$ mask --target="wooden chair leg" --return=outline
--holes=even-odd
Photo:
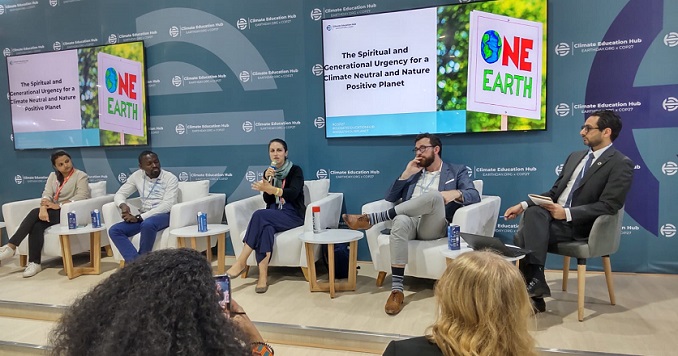
[[[384,280],[386,276],[386,272],[384,271],[380,271],[377,278],[376,283],[377,286],[380,287],[383,285]]]
[[[125,262],[124,260],[120,260],[122,261],[119,261],[119,268],[121,269],[125,266]]]
[[[308,267],[301,267],[301,269],[305,279],[308,283],[309,280],[310,282],[309,275]]]
[[[247,278],[247,277],[249,270],[250,266],[246,266],[243,273],[241,274],[241,278]]]
[[[113,256],[112,247],[111,249],[110,245],[108,245],[104,247],[106,252],[106,256],[108,257],[112,257]]]
[[[563,256],[563,272],[562,289],[563,291],[567,291],[567,287],[569,274],[570,262],[570,257],[568,256]]]
[[[616,301],[614,293],[614,288],[613,284],[611,266],[610,259],[609,255],[602,257],[603,261],[603,266],[606,279],[609,296],[611,305],[616,305]]]
[[[22,267],[26,267],[27,265],[27,255],[20,255],[20,266]]]
[[[584,309],[585,289],[586,267],[586,259],[578,259],[577,277],[578,279],[578,296],[577,300],[578,304],[578,319],[580,322],[583,321],[584,315]]]

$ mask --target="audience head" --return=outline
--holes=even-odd
[[[147,176],[151,178],[156,178],[160,175],[161,171],[161,167],[159,159],[156,153],[147,150],[140,153],[138,158],[139,162],[139,168],[144,171]]]
[[[55,170],[55,173],[59,182],[63,183],[64,179],[64,174],[69,174],[73,167],[71,156],[66,151],[62,150],[56,150],[51,155],[51,161],[52,165]]]
[[[429,338],[436,343],[446,356],[453,355],[535,355],[534,341],[528,331],[528,324],[532,311],[524,280],[519,270],[500,256],[491,252],[479,251],[465,253],[452,261],[436,285],[435,292],[439,309],[436,321],[429,329]]]
[[[251,355],[250,345],[239,327],[224,315],[218,301],[210,265],[199,252],[189,249],[166,249],[145,254],[112,275],[74,303],[66,312],[51,335],[54,355]]]
[[[282,165],[286,161],[287,157],[287,152],[288,150],[287,143],[283,140],[279,138],[275,138],[270,141],[268,146],[270,159],[275,162],[279,165]]]

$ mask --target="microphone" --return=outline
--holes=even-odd
[[[271,168],[275,171],[276,170],[276,166],[277,162],[272,160],[270,164],[269,168]],[[267,180],[268,180],[269,183],[272,183],[273,176],[269,176]]]

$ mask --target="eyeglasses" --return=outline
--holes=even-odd
[[[423,145],[425,146],[416,147],[411,151],[417,153],[422,153],[426,151],[429,148],[435,147],[432,145],[427,145],[429,146]]]
[[[582,127],[581,125],[581,130],[584,130],[585,133],[589,133],[590,130],[601,130],[597,127],[592,127],[588,125],[583,125]]]

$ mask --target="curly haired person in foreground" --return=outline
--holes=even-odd
[[[438,308],[438,314],[435,323],[427,329],[427,336],[390,342],[383,355],[407,355],[416,354],[421,356],[430,355],[475,355],[479,356],[502,355],[510,356],[537,355],[534,340],[528,331],[528,321],[532,313],[530,301],[524,286],[524,280],[519,270],[500,256],[491,252],[468,252],[453,260],[437,283],[435,289]]]
[[[198,252],[188,249],[166,249],[144,255],[112,275],[75,302],[65,313],[51,335],[54,355],[241,355],[253,355],[253,349],[260,349],[265,345],[272,351],[237,303],[232,307],[231,318],[219,305],[210,264]]]

